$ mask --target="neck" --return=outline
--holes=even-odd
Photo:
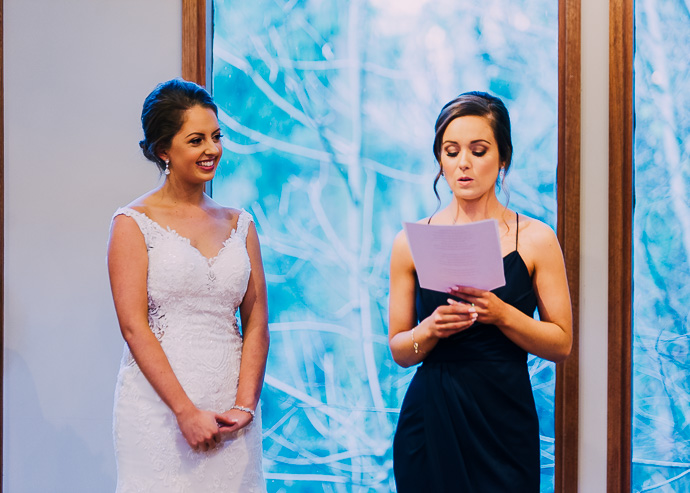
[[[184,183],[169,177],[168,177],[158,190],[159,194],[160,200],[171,205],[180,205],[184,204],[191,205],[200,205],[206,200],[205,189],[205,183],[195,184]]]
[[[466,201],[453,196],[453,199],[446,209],[449,217],[453,224],[459,224],[478,221],[488,219],[501,219],[506,211],[506,207],[499,202],[494,193],[490,195],[473,201]]]

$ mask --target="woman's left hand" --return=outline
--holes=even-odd
[[[254,418],[247,412],[236,409],[231,409],[218,415],[216,419],[222,436],[224,437],[229,434],[237,431],[249,425]]]
[[[504,322],[508,309],[508,305],[499,298],[492,292],[470,287],[462,286],[455,286],[448,291],[453,296],[457,297],[474,306],[477,314],[477,321],[484,324],[499,325]]]

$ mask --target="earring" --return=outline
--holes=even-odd
[[[169,160],[165,160],[165,167],[164,174],[167,175],[165,176],[170,175],[169,162]]]

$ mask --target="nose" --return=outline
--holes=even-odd
[[[469,168],[471,165],[469,160],[468,151],[462,151],[460,154],[460,158],[458,162],[458,166],[459,166],[461,170],[465,170]]]
[[[215,156],[221,152],[221,146],[220,142],[214,142],[213,139],[208,139],[207,141],[206,139],[206,144],[205,153],[210,156]]]

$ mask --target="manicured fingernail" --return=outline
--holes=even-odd
[[[468,310],[468,312],[476,315],[476,308],[475,310],[474,305],[472,305]]]
[[[472,313],[471,316],[472,320],[476,320],[478,316],[477,313]]]
[[[447,300],[448,304],[453,305],[453,304],[457,304],[457,302],[449,298]]]

